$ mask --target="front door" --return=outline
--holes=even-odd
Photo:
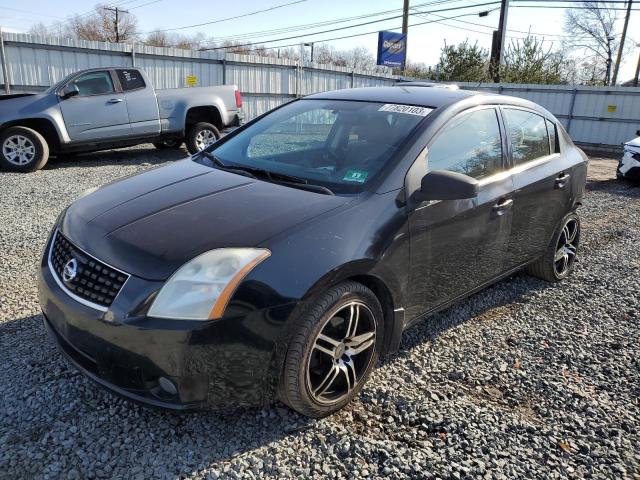
[[[410,255],[410,296],[412,305],[407,313],[409,319],[432,310],[488,282],[503,272],[505,267],[504,259],[510,234],[512,215],[512,178],[505,170],[503,135],[499,124],[496,108],[484,107],[457,115],[437,135],[428,147],[427,167],[429,171],[439,169],[459,172],[477,179],[480,183],[478,197],[471,199],[424,202],[409,214],[409,221],[411,240]]]
[[[82,74],[70,82],[78,86],[79,94],[75,96],[65,99],[60,98],[60,107],[69,136],[73,142],[78,142],[100,140],[129,136],[131,132],[127,107],[123,93],[116,91],[111,74],[109,70],[93,71]]]

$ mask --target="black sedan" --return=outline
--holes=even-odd
[[[576,212],[583,196],[587,160],[555,117],[538,105],[521,99],[420,85],[344,90],[318,94],[286,104],[245,125],[193,157],[107,185],[74,201],[58,218],[41,261],[39,288],[45,325],[64,355],[92,380],[134,401],[171,409],[260,405],[279,399],[304,415],[319,417],[338,410],[358,394],[381,355],[397,350],[404,331],[416,322],[524,267],[532,274],[553,283],[567,277],[574,268],[580,237],[580,222]]]

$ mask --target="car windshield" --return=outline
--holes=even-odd
[[[335,193],[358,193],[387,165],[403,143],[417,126],[433,109],[424,107],[355,101],[307,99],[293,102],[267,115],[227,140],[208,148],[215,158],[215,162],[203,154],[195,159],[204,164],[250,169],[290,177],[309,184],[325,187]]]

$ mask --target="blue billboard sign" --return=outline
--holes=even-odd
[[[399,68],[403,68],[405,64],[406,54],[407,36],[403,34],[389,31],[380,31],[378,38],[377,63],[378,65],[382,65]]]

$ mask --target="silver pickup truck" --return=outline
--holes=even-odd
[[[122,147],[151,142],[158,148],[178,147],[184,142],[191,153],[201,150],[215,141],[224,127],[240,125],[242,100],[240,93],[235,85],[159,90],[155,90],[144,72],[140,69],[115,67],[84,70],[70,75],[40,94],[0,95],[0,169],[26,172],[43,168],[51,154],[60,155]]]

